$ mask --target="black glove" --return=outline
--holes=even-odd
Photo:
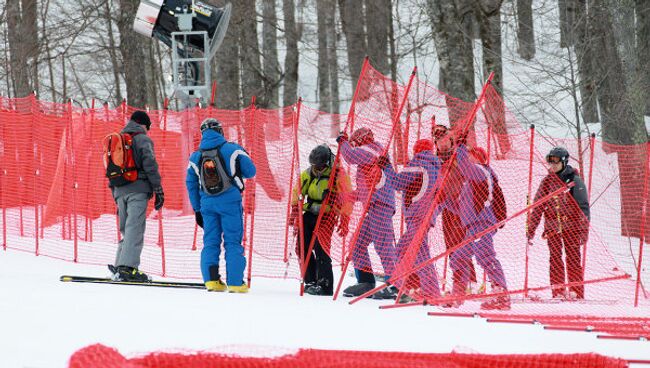
[[[155,210],[159,210],[163,207],[164,201],[164,197],[163,188],[161,187],[156,187],[158,188],[154,188],[155,199],[154,206]]]
[[[342,133],[341,131],[336,139],[336,142],[338,143],[342,143],[349,140],[348,136],[346,132],[342,131]]]
[[[199,227],[203,228],[203,219],[202,214],[200,211],[196,211],[198,212],[195,212],[195,219],[196,223]]]
[[[459,144],[467,145],[467,140],[468,132],[467,131],[459,133],[455,140],[456,143]]]
[[[379,156],[377,159],[377,164],[380,168],[384,169],[390,166],[390,161],[388,157],[386,156]]]

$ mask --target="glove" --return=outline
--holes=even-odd
[[[344,237],[348,234],[349,230],[349,216],[347,215],[341,215],[339,221],[339,223],[337,231],[340,236],[340,237]]]
[[[384,169],[390,166],[390,161],[388,157],[386,156],[379,156],[377,159],[377,165],[382,169]]]
[[[296,206],[292,206],[289,217],[288,222],[289,226],[296,228],[298,227],[298,220],[299,208],[296,204]]]
[[[348,136],[346,132],[342,131],[342,133],[341,131],[336,139],[336,142],[338,143],[342,143],[349,140]]]
[[[196,211],[198,212],[195,212],[195,219],[196,223],[199,227],[203,228],[203,219],[202,214],[200,211]]]
[[[159,210],[163,207],[164,201],[164,197],[163,188],[160,186],[156,188],[154,188],[155,199],[154,206],[155,210]]]

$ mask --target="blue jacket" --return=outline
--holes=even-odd
[[[407,219],[416,216],[424,216],[431,204],[435,196],[436,186],[441,166],[440,160],[430,151],[422,151],[415,155],[414,157],[400,173],[396,173],[391,165],[384,168],[388,183],[397,190],[404,192],[403,197],[404,212]]]
[[[186,185],[191,203],[195,212],[201,211],[202,207],[215,205],[217,203],[224,203],[241,202],[242,198],[240,190],[237,186],[243,189],[243,183],[242,178],[251,178],[255,176],[256,172],[255,166],[248,154],[242,147],[235,143],[227,142],[220,147],[220,152],[224,160],[226,170],[230,176],[234,176],[235,185],[219,195],[209,195],[200,189],[199,180],[199,169],[201,157],[201,150],[206,150],[213,149],[226,141],[224,137],[213,129],[207,129],[202,134],[202,138],[199,146],[200,150],[193,153],[190,157],[186,177]]]
[[[459,215],[464,226],[471,226],[478,230],[486,228],[493,225],[497,222],[491,203],[493,188],[496,176],[490,167],[486,165],[480,165],[472,163],[469,158],[469,154],[466,146],[461,144],[458,148],[457,157],[459,168],[466,179],[459,198]],[[477,184],[487,180],[488,198],[484,206],[479,206],[480,210],[477,213],[475,202],[475,194],[472,188]]]
[[[379,144],[375,142],[357,147],[352,147],[347,141],[343,141],[340,146],[341,153],[346,161],[352,165],[358,165],[356,176],[356,201],[365,201],[371,189],[371,184],[375,185],[374,193],[370,202],[379,202],[394,208],[395,204],[395,189],[386,181],[386,177],[376,163],[378,157],[382,155],[383,151],[383,147]],[[372,179],[377,176],[375,180]]]

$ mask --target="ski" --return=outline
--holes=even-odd
[[[125,281],[115,281],[110,278],[91,277],[67,275],[60,276],[60,281],[65,282],[90,283],[103,284],[123,285],[155,287],[174,288],[205,289],[205,285],[201,283],[178,282],[168,281],[133,282]]]

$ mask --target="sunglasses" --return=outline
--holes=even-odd
[[[546,159],[547,163],[556,164],[561,163],[562,161],[562,159],[558,157],[552,156],[546,156]]]

